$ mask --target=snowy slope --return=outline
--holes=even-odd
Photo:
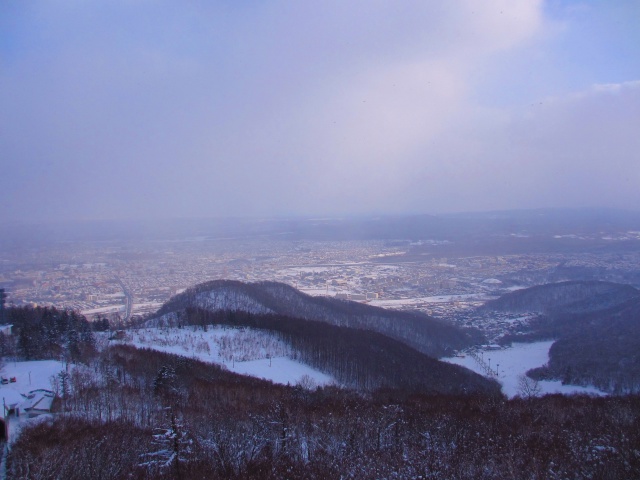
[[[191,300],[191,306],[201,308],[210,311],[224,310],[235,311],[241,311],[253,314],[268,314],[274,312],[246,293],[230,287],[224,286],[217,289],[197,293]],[[168,312],[152,320],[148,326],[166,327],[178,325],[178,314],[175,312]]]
[[[463,357],[442,358],[441,360],[460,365],[481,374],[495,379],[501,383],[503,392],[510,397],[515,397],[519,392],[519,378],[529,370],[546,364],[549,360],[549,350],[554,340],[529,343],[514,343],[511,347],[499,350],[486,350],[478,352],[476,356],[468,354]],[[606,395],[594,387],[585,387],[570,385],[564,385],[559,381],[540,381],[541,394],[560,393],[564,394],[583,393],[601,395]]]
[[[198,308],[208,311],[240,311],[252,314],[273,314],[313,321],[318,321],[332,325],[374,331],[400,341],[430,356],[437,358],[455,350],[460,350],[476,343],[477,339],[474,332],[460,329],[448,323],[440,321],[419,312],[406,312],[381,308],[361,303],[307,295],[286,284],[271,282],[245,283],[226,280],[216,280],[195,286],[174,297],[159,310],[156,317],[148,320],[144,326],[150,327],[167,326],[177,326],[189,319],[182,318],[188,308]],[[444,301],[440,298],[433,301]]]
[[[242,311],[255,314],[263,314],[272,313],[274,312],[257,301],[257,300],[241,291],[233,288],[222,287],[218,289],[200,293],[196,295],[195,301],[195,305],[211,311],[218,310],[225,310]]]
[[[265,379],[281,384],[300,384],[307,387],[326,385],[337,383],[332,377],[294,359],[294,353],[289,346],[269,332],[252,329],[236,329],[217,326],[210,327],[205,331],[197,327],[173,328],[150,328],[127,331],[124,338],[118,342],[194,358],[223,366],[230,371],[241,374]]]

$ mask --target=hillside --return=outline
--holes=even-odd
[[[383,388],[390,388],[419,393],[438,393],[455,394],[468,393],[499,394],[500,388],[497,383],[463,368],[436,360],[396,340],[375,332],[331,325],[323,322],[312,321],[272,314],[252,314],[241,312],[210,312],[200,309],[188,309],[182,319],[185,323],[199,325],[224,325],[240,328],[247,328],[272,334],[282,343],[289,347],[287,355],[334,378],[342,385],[362,391],[371,391]]]
[[[548,313],[584,313],[611,308],[622,304],[634,298],[640,297],[640,291],[631,286],[607,282],[593,281],[568,281],[536,286],[506,294],[497,299],[488,302],[481,307],[481,311],[491,311],[521,313],[529,312]]]
[[[635,298],[623,304],[604,311],[598,311],[587,314],[567,314],[553,316],[545,319],[545,323],[558,325],[557,330],[561,332],[558,341],[553,344],[549,352],[550,358],[548,366],[531,371],[529,375],[535,378],[558,379],[566,383],[582,385],[593,385],[608,392],[619,393],[640,392],[640,298]]]
[[[479,342],[482,340],[477,331],[463,330],[423,314],[388,310],[359,303],[323,297],[311,297],[285,284],[272,282],[246,283],[224,280],[218,280],[197,285],[174,297],[159,310],[154,318],[147,322],[147,326],[177,325],[187,308],[198,308],[212,312],[219,311],[234,311],[255,314],[273,314],[364,330],[371,330],[393,338],[411,346],[421,352],[434,357],[441,357]]]
[[[550,339],[556,340],[549,352],[549,365],[529,371],[529,375],[535,379],[560,380],[564,383],[585,386],[592,385],[607,392],[624,393],[640,391],[640,305],[640,291],[630,286],[606,282],[588,281],[573,281],[538,286],[510,293],[487,303],[480,309],[483,313],[498,312],[518,313],[538,312],[526,325],[521,327],[521,333],[504,336],[502,342]]]

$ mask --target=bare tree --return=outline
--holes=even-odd
[[[542,392],[541,388],[538,381],[531,378],[525,375],[520,375],[518,379],[518,392],[519,396],[523,398],[528,399],[540,396]]]

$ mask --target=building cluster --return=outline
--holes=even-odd
[[[130,244],[72,244],[18,253],[3,252],[0,256],[0,286],[7,288],[9,304],[51,305],[79,310],[89,317],[100,315],[139,315],[155,311],[161,304],[184,289],[202,282],[219,279],[284,282],[312,295],[323,295],[363,302],[390,308],[417,309],[438,317],[465,319],[464,314],[488,299],[511,290],[551,280],[560,280],[551,274],[561,268],[567,271],[587,269],[615,272],[640,271],[640,253],[633,251],[623,254],[600,254],[596,253],[487,255],[445,257],[439,253],[440,244],[428,245],[429,251],[425,254],[421,243],[421,255],[406,255],[410,245],[378,241],[298,241],[250,239],[189,242],[153,242]]]

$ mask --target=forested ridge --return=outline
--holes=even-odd
[[[431,358],[403,343],[375,332],[331,325],[323,322],[312,321],[272,314],[254,314],[232,311],[220,311],[212,312],[201,309],[187,308],[181,320],[184,324],[205,326],[214,324],[261,329],[274,333],[287,344],[291,346],[295,358],[332,376],[341,384],[359,390],[370,391],[384,387],[424,393],[461,393],[482,392],[488,394],[499,394],[500,388],[498,384],[467,369]]]
[[[422,352],[435,357],[441,357],[482,341],[482,336],[476,330],[463,330],[447,323],[419,313],[388,310],[359,303],[331,298],[309,296],[285,284],[273,282],[246,283],[226,280],[217,280],[195,286],[176,296],[164,305],[147,325],[179,324],[179,315],[189,307],[206,309],[211,311],[224,310],[242,311],[250,313],[273,313],[301,319],[320,321],[334,325],[378,332],[403,342]]]
[[[539,379],[558,379],[566,383],[582,385],[593,385],[605,391],[616,393],[640,392],[640,297],[610,309],[581,315],[569,314],[546,317],[540,320],[541,328],[547,326],[547,331],[558,332],[557,340],[550,349],[548,365],[531,371],[530,376]]]
[[[492,382],[452,365],[446,365],[380,333],[275,313],[217,310],[186,306],[172,321],[206,328],[213,324],[266,331],[290,345],[297,358],[331,374],[350,388],[286,386],[229,372],[223,367],[180,356],[118,344],[111,345],[107,333],[100,335],[101,348],[94,348],[96,338],[84,316],[54,309],[14,309],[15,355],[33,358],[66,358],[72,365],[53,405],[54,415],[25,427],[6,455],[7,479],[194,479],[198,478],[243,479],[423,478],[438,479],[601,479],[640,478],[640,396],[632,395],[605,398],[557,395],[507,400]],[[631,301],[608,311],[609,317],[587,318],[588,323],[629,335],[622,329],[636,314],[639,302]],[[25,345],[40,345],[38,352],[20,347],[20,334],[28,340]],[[94,327],[102,331],[108,326],[101,320]],[[586,317],[576,313],[576,326]]]
[[[598,281],[568,281],[563,282],[540,285],[508,293],[486,303],[481,307],[481,311],[504,311],[525,313],[534,312],[549,314],[569,313],[574,314],[586,313],[611,308],[624,303],[632,299],[640,297],[640,291],[629,285]]]

